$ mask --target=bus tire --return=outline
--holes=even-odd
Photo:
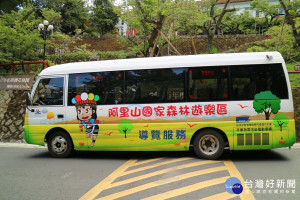
[[[194,151],[197,156],[203,159],[213,160],[217,159],[223,154],[224,150],[224,146],[225,144],[224,139],[220,133],[215,130],[209,129],[208,129],[198,133],[195,138],[193,144]]]
[[[51,134],[47,141],[48,150],[51,156],[57,158],[65,158],[71,155],[71,154],[73,150],[73,144],[71,139],[69,136],[69,135],[62,131],[58,131],[52,134]]]

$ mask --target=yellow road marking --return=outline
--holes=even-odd
[[[152,162],[163,159],[165,159],[165,157],[163,157],[159,158],[149,159],[147,160],[138,162],[134,164],[134,166],[138,166],[144,164]]]
[[[199,171],[192,172],[180,175],[170,178],[164,179],[157,181],[149,183],[132,188],[129,189],[131,190],[127,190],[115,193],[98,199],[97,200],[109,199],[111,200],[119,198],[138,192],[149,189],[155,187],[171,183],[189,178],[200,175],[207,174],[215,172],[227,170],[226,169],[225,165],[220,167],[216,167],[203,170]],[[157,198],[160,199],[162,198]]]
[[[217,167],[191,172],[173,177],[164,179],[157,181],[145,184],[123,191],[108,195],[99,199],[99,200],[106,199],[110,200],[122,197],[158,186],[167,184],[201,175],[215,172],[228,170],[230,176],[223,177],[198,183],[156,195],[144,199],[146,200],[155,199],[163,199],[175,197],[181,195],[207,187],[218,184],[223,183],[230,177],[237,177],[242,183],[246,183],[243,178],[232,161],[200,161],[186,164],[165,169],[160,170],[121,181],[114,183],[113,182],[119,177],[160,166],[178,162],[195,158],[181,158],[163,162],[153,164],[149,166],[142,167],[132,170],[126,171],[129,167],[137,166],[159,160],[163,159],[165,158],[155,158],[153,159],[147,160],[139,162],[135,159],[129,160],[108,176],[99,183],[79,199],[82,200],[89,200],[94,199],[104,190],[123,185],[147,178],[177,170],[205,164],[220,162],[224,162],[224,166]],[[203,199],[202,200],[230,199],[234,197],[239,196],[243,200],[255,200],[254,196],[248,188],[244,188],[244,191],[240,195],[230,194],[226,192],[221,193],[210,196]]]
[[[223,192],[223,193],[216,194],[205,198],[199,199],[202,200],[218,200],[222,199],[223,200],[227,200],[238,196],[238,194],[231,194],[227,192]]]
[[[179,166],[172,167],[170,168],[164,169],[157,171],[146,174],[131,178],[121,181],[107,185],[106,189],[112,188],[115,187],[126,184],[137,181],[151,177],[165,173],[174,171],[178,170],[192,167],[197,166],[214,163],[217,163],[221,161],[211,161],[207,160],[209,161],[201,161],[193,163],[191,163]]]
[[[237,178],[242,182],[240,183],[245,183],[245,182],[242,176],[232,161],[223,161],[229,172],[231,176],[231,177],[235,177]],[[252,193],[248,188],[243,188],[243,192],[240,195],[241,200],[255,200],[255,198]]]
[[[178,196],[184,194],[192,192],[200,189],[223,183],[229,178],[229,176],[225,176],[225,177],[218,178],[202,182],[201,182],[191,185],[177,189],[173,190],[163,193],[146,198],[142,199],[145,200],[154,200],[161,199],[159,200],[167,199]]]
[[[184,158],[180,158],[169,161],[165,161],[165,162],[158,163],[151,165],[139,168],[132,170],[127,171],[122,174],[122,176],[123,176],[134,173],[145,170],[153,168],[160,166],[169,164],[182,161],[186,160],[195,159],[195,158],[190,157],[186,157]]]
[[[136,159],[130,159],[116,170],[104,179],[89,191],[78,200],[90,200],[94,199],[97,195],[103,191],[105,186],[113,181],[122,173],[129,167],[133,165],[136,161]]]

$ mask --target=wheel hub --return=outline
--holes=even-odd
[[[55,153],[60,154],[64,153],[67,149],[67,142],[65,138],[61,136],[56,136],[58,137],[53,138],[52,142],[51,145],[52,143],[52,148]]]
[[[56,145],[57,148],[60,148],[61,146],[61,144],[57,142]]]
[[[200,141],[200,149],[203,153],[207,154],[211,154],[215,153],[218,149],[219,148],[219,144],[217,138],[214,137],[216,136],[210,135],[205,135],[207,136],[203,136]]]

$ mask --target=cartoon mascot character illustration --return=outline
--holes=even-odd
[[[103,123],[102,121],[97,120],[97,112],[96,114],[97,106],[97,101],[99,100],[99,96],[92,93],[87,94],[85,92],[80,95],[76,95],[75,98],[72,99],[72,103],[76,105],[77,118],[79,122],[79,127],[82,132],[84,126],[86,131],[86,136],[87,138],[91,138],[92,140],[91,146],[93,147],[96,141],[98,134],[99,130],[99,126],[96,124]]]

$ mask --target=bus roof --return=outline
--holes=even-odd
[[[79,73],[91,72],[112,71],[134,70],[141,69],[176,68],[184,67],[219,66],[233,65],[256,64],[281,63],[285,62],[279,52],[253,52],[251,53],[237,53],[215,54],[188,55],[178,56],[150,57],[152,58],[137,58],[125,59],[111,60],[99,61],[79,62],[63,64],[50,67],[43,70],[39,75],[57,75]]]

